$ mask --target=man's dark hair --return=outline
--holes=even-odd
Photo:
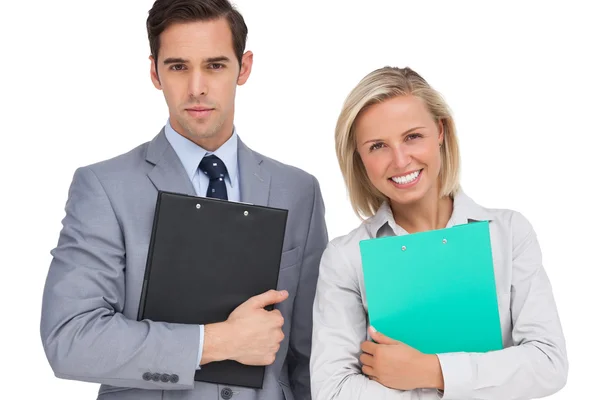
[[[155,65],[158,71],[158,55],[160,47],[160,35],[170,24],[200,21],[209,21],[222,18],[226,18],[232,34],[234,51],[240,66],[245,48],[248,30],[244,20],[242,16],[228,0],[156,0],[149,12],[147,20],[147,30],[151,53],[155,60]]]

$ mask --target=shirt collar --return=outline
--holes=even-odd
[[[213,154],[220,158],[226,166],[228,174],[228,178],[232,185],[236,185],[238,177],[238,136],[235,127],[231,136],[223,145],[213,152],[209,152],[200,146],[191,141],[175,131],[168,120],[165,127],[165,134],[167,139],[178,156],[190,180],[192,180],[197,172],[199,164],[203,157],[208,154]]]
[[[495,218],[490,211],[477,204],[460,189],[454,197],[453,211],[446,227],[464,224],[475,221],[491,221]],[[391,208],[388,202],[383,202],[375,215],[365,221],[366,227],[371,238],[377,238],[382,229],[390,228],[397,235],[407,234],[407,232],[395,222]]]

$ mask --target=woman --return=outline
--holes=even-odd
[[[409,68],[402,69],[387,67],[372,72],[362,80],[347,98],[336,127],[336,152],[354,210],[364,221],[357,229],[330,242],[322,258],[315,302],[311,366],[313,400],[350,399],[532,399],[549,395],[561,389],[566,381],[568,366],[564,339],[550,283],[542,265],[540,249],[534,231],[528,221],[516,211],[484,208],[473,201],[459,188],[459,152],[453,119],[443,98],[420,76]],[[489,221],[503,346],[502,350],[485,353],[424,354],[405,344],[384,336],[369,326],[359,244],[360,240],[439,229],[467,223],[469,219]]]

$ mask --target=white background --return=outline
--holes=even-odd
[[[250,29],[248,48],[255,52],[255,67],[248,83],[238,90],[236,124],[243,140],[255,150],[313,173],[320,181],[327,209],[327,221],[331,238],[346,233],[359,223],[350,208],[334,152],[333,128],[345,96],[366,73],[383,65],[411,66],[443,93],[455,114],[462,153],[464,190],[483,206],[518,209],[531,221],[537,231],[565,330],[571,367],[567,386],[553,400],[597,397],[598,361],[598,277],[600,240],[597,193],[599,149],[598,96],[600,88],[598,52],[600,33],[594,2],[502,2],[426,1],[238,0],[238,5]],[[0,62],[2,134],[0,162],[2,275],[0,279],[1,329],[0,369],[4,382],[0,398],[93,399],[98,385],[55,379],[42,350],[39,329],[41,297],[52,248],[56,245],[69,184],[76,167],[115,156],[153,138],[168,118],[162,94],[151,86],[145,20],[152,0],[54,1],[39,0],[2,5]]]

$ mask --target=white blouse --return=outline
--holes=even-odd
[[[331,240],[322,257],[313,312],[313,335],[310,367],[312,400],[394,399],[403,400],[423,399],[466,400],[472,399],[486,400],[532,399],[549,395],[561,389],[566,383],[568,364],[564,337],[550,283],[542,264],[542,256],[535,232],[529,222],[519,213],[511,210],[482,208],[461,191],[454,198],[454,210],[446,227],[468,223],[468,219],[489,221],[499,311],[504,349],[485,353],[438,353],[445,385],[444,393],[431,389],[405,391],[390,389],[364,376],[361,370],[361,343],[367,339],[368,317],[359,241],[372,238],[408,234],[396,224],[388,203],[383,204],[376,214],[347,235]]]

